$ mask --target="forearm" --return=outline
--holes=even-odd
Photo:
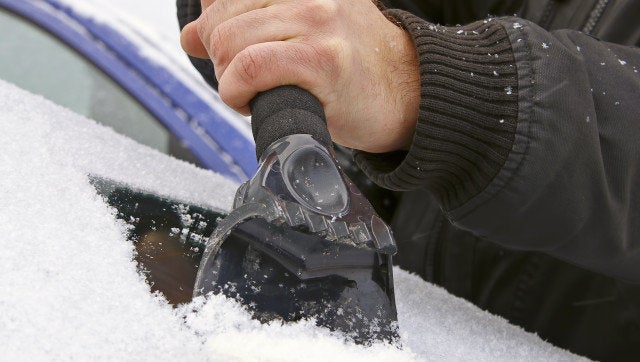
[[[502,167],[512,147],[516,127],[518,107],[518,85],[516,65],[509,37],[502,24],[496,21],[480,21],[467,26],[454,28],[437,26],[426,22],[408,13],[391,10],[391,14],[412,34],[420,65],[421,96],[418,123],[414,133],[410,151],[405,155],[395,153],[386,155],[358,152],[355,157],[377,183],[394,190],[407,190],[426,187],[435,194],[446,209],[454,209],[481,191],[489,183]]]

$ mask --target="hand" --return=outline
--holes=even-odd
[[[415,49],[409,35],[386,18],[370,0],[202,0],[203,15],[183,29],[181,40],[184,50],[192,56],[212,59],[218,81],[220,98],[231,107],[244,114],[249,114],[249,102],[257,93],[282,85],[296,85],[309,91],[319,99],[325,110],[329,131],[334,141],[345,146],[371,152],[384,152],[406,148],[410,145],[417,118],[420,95],[419,72]]]

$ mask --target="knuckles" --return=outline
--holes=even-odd
[[[225,72],[224,80],[230,88],[242,87],[251,88],[257,91],[281,85],[282,81],[289,81],[295,78],[303,79],[310,86],[323,88],[335,83],[339,80],[347,67],[344,62],[348,57],[343,43],[339,40],[327,39],[327,40],[299,43],[295,46],[280,44],[258,44],[247,47],[235,55]],[[245,100],[235,99],[229,91],[222,100],[234,108],[246,105]],[[223,96],[223,87],[221,82],[220,95]]]
[[[343,68],[348,64],[350,56],[349,55],[348,48],[341,39],[331,38],[319,42],[314,46],[312,47],[314,54],[312,55],[313,59],[317,59],[317,66],[321,72],[327,75],[330,79],[334,80],[340,77],[343,71]]]
[[[276,86],[295,78],[299,78],[310,87],[326,88],[338,81],[352,65],[351,48],[344,42],[348,41],[336,33],[337,27],[335,23],[339,17],[340,3],[335,0],[298,0],[292,8],[292,16],[314,31],[299,37],[287,45],[277,42],[270,44],[263,43],[250,45],[243,49],[229,50],[229,45],[241,25],[230,19],[209,30],[208,46],[210,55],[214,63],[217,77],[220,82],[219,91],[222,100],[236,110],[246,106],[249,100],[245,99],[248,94],[247,90],[258,91]]]
[[[229,60],[228,53],[227,55],[228,49],[227,45],[232,34],[231,27],[226,23],[224,23],[219,25],[212,30],[211,35],[209,41],[210,56],[214,63],[216,67],[226,67]],[[228,21],[229,22],[233,22],[233,19]]]
[[[237,62],[236,73],[238,80],[245,84],[252,84],[255,79],[263,72],[267,71],[265,65],[269,63],[269,52],[265,52],[262,47],[250,46],[237,54],[234,60]]]
[[[339,8],[340,6],[336,0],[309,0],[305,1],[302,1],[297,4],[298,8],[298,18],[311,24],[318,27],[322,27],[333,23],[337,18],[339,14]]]

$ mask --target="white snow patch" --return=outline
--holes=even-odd
[[[175,176],[176,169],[183,170],[188,185],[190,179],[220,183],[223,188],[232,186],[220,177],[191,168],[185,163],[175,161],[168,164],[166,156],[135,143],[79,116],[0,81],[0,123],[1,127],[0,138],[0,232],[2,244],[0,255],[0,355],[7,360],[111,359],[116,360],[177,360],[186,355],[205,357],[198,340],[184,326],[163,299],[150,294],[148,287],[132,262],[133,248],[124,235],[124,228],[88,182],[87,173],[107,171],[123,177],[122,181],[147,179],[146,186],[168,187],[168,182],[151,180],[157,176],[167,179]],[[171,189],[179,189],[180,183],[174,181]],[[191,195],[195,198],[205,196],[196,192]],[[225,201],[213,201],[222,207]],[[138,166],[137,176],[131,171]],[[139,157],[138,165],[132,164]]]
[[[426,283],[419,276],[395,268],[394,273],[399,322],[403,343],[424,360],[438,360],[461,361],[465,360],[482,361],[546,361],[573,360],[579,357],[551,347],[538,337],[510,324],[505,320],[481,310],[467,301],[453,296],[442,288]]]

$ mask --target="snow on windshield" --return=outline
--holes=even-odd
[[[117,134],[109,129],[0,80],[0,232],[2,243],[0,260],[0,355],[10,360],[55,359],[174,360],[186,358],[192,360],[375,360],[571,360],[577,357],[552,346],[497,317],[491,315],[406,272],[396,268],[397,302],[403,347],[378,344],[367,348],[352,345],[309,322],[263,325],[254,320],[235,302],[216,295],[173,309],[161,295],[153,295],[144,279],[137,271],[131,242],[127,240],[126,229],[90,184],[88,175],[96,175],[128,184],[135,188],[216,209],[228,209],[237,185],[220,176],[162,154]]]

